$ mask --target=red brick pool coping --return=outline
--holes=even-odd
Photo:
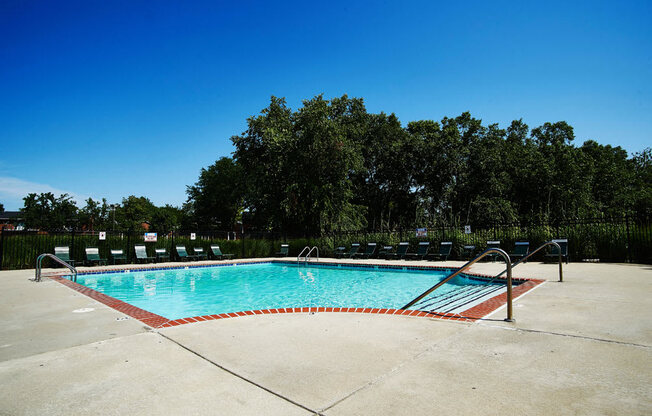
[[[137,307],[67,279],[61,275],[53,275],[49,278],[139,321],[153,328],[166,328],[190,323],[247,316],[292,313],[357,313],[378,314],[433,318],[457,321],[473,322],[481,319],[506,304],[506,293],[502,293],[484,301],[458,314],[432,312],[428,311],[378,308],[317,307],[281,308],[245,311],[190,317],[172,320]],[[513,280],[525,281],[517,286],[513,287],[512,294],[515,299],[545,281],[544,280],[534,279],[518,279]],[[94,270],[95,273],[101,273],[103,270]],[[145,268],[138,268],[139,271]],[[434,269],[438,267],[428,267]]]

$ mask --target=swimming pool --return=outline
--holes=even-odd
[[[200,267],[78,275],[77,283],[142,309],[170,319],[243,311],[283,308],[316,307],[399,308],[451,273],[449,269],[430,269],[422,270],[411,268],[356,267],[344,265],[301,265],[291,262],[243,264],[214,267]],[[504,288],[504,284],[462,275],[448,282],[415,308],[448,312],[458,312],[476,304]]]

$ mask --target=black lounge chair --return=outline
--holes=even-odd
[[[525,257],[529,254],[529,242],[517,242],[516,241],[515,246],[513,253],[508,254],[512,260],[517,259],[521,259]]]
[[[337,252],[336,254],[337,258],[341,258],[345,256],[351,258],[359,251],[360,245],[359,243],[353,243],[352,242],[351,247],[348,253],[343,252],[340,256],[337,256]]]
[[[441,260],[446,261],[451,254],[453,245],[452,242],[440,242],[440,246],[439,251],[438,253],[433,253],[428,256],[429,258],[434,260],[437,259]]]
[[[334,257],[337,258],[341,258],[344,256],[346,249],[344,246],[340,246],[336,248],[334,252]]]
[[[281,244],[281,247],[279,252],[278,252],[274,254],[278,257],[287,257],[289,254],[289,244]]]
[[[376,254],[377,248],[377,243],[373,242],[374,243],[367,243],[367,246],[364,253],[357,253],[352,256],[352,258],[359,258],[368,259],[372,257]]]
[[[204,251],[203,247],[194,247],[193,250],[194,256],[195,256],[197,260],[207,260],[208,258],[207,254]]]
[[[425,241],[419,243],[416,253],[406,253],[405,258],[411,260],[423,260],[428,254],[430,243],[429,241]]]
[[[222,253],[219,245],[211,245],[210,248],[211,248],[212,256],[216,259],[220,260],[229,259],[233,257],[233,254],[228,254]]]
[[[110,249],[110,253],[113,265],[114,263],[115,265],[117,261],[121,261],[125,263],[127,262],[127,259],[122,249]]]
[[[561,250],[562,259],[568,264],[569,260],[568,249],[568,239],[553,239],[552,241],[557,243],[560,246]],[[550,250],[545,256],[545,260],[549,260],[552,259],[552,261],[557,261],[559,253],[557,247],[551,245]]]
[[[379,249],[377,256],[380,259],[387,259],[387,257],[393,255],[393,246],[389,245],[387,245]]]
[[[497,248],[495,249],[500,249],[500,241],[498,240],[493,240],[491,241],[487,241],[487,245],[486,249]],[[498,254],[490,254],[486,256],[488,257],[487,258],[491,259],[491,261],[495,261],[496,257],[498,257]]]
[[[194,255],[188,254],[187,250],[186,250],[185,246],[181,245],[175,247],[176,249],[177,255],[180,261],[192,260],[196,260],[198,258]]]
[[[169,261],[171,257],[167,254],[167,250],[164,248],[156,248],[155,250],[156,260],[157,262],[162,261]]]
[[[151,261],[155,261],[155,257],[148,256],[147,252],[146,247],[145,245],[138,245],[134,246],[136,257],[136,261],[146,263]]]
[[[54,248],[54,255],[60,259],[61,260],[69,264],[74,267],[76,261],[71,258],[70,255],[70,248],[67,246],[59,246]]]
[[[395,253],[390,253],[386,254],[386,259],[396,259],[401,260],[399,259],[404,259],[407,253],[407,251],[409,247],[409,242],[400,242],[397,249]]]
[[[464,245],[463,247],[462,258],[465,259],[471,260],[474,256],[476,250],[476,246],[474,245]]]
[[[85,247],[86,264],[90,266],[106,264],[107,260],[100,257],[99,253],[99,249],[96,247]]]

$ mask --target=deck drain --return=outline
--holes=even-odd
[[[96,310],[93,308],[80,308],[82,309],[78,309],[71,311],[74,313],[85,313],[90,312]]]

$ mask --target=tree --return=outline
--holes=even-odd
[[[68,194],[62,194],[57,198],[51,192],[38,194],[32,192],[23,198],[24,206],[21,210],[23,216],[27,227],[33,229],[38,229],[50,231],[74,228],[78,210],[76,204]]]
[[[134,230],[141,229],[143,222],[151,223],[152,218],[157,209],[148,198],[142,196],[138,197],[132,195],[122,199],[122,203],[116,208],[115,215],[116,221],[121,229]]]
[[[619,146],[613,147],[609,145],[603,146],[592,140],[584,142],[580,150],[590,161],[590,184],[592,196],[592,206],[594,213],[615,214],[621,213],[623,209],[632,207],[634,194],[634,166],[627,160],[627,152]]]
[[[166,234],[179,228],[186,222],[186,211],[176,207],[166,204],[165,206],[156,208],[154,211],[150,220],[151,230],[162,234]]]
[[[642,151],[635,154],[631,161],[633,167],[634,185],[632,207],[636,214],[640,216],[649,218],[652,214],[652,148],[647,148]]]
[[[79,224],[82,228],[90,230],[106,229],[109,225],[109,207],[105,198],[102,198],[101,204],[99,201],[95,201],[91,198],[86,200],[86,205],[79,210]]]
[[[207,229],[233,229],[243,208],[243,202],[244,190],[242,176],[242,168],[230,158],[223,157],[207,168],[202,168],[197,182],[192,186],[188,186],[186,192],[188,196],[188,205],[197,222]]]
[[[231,138],[236,148],[234,155],[236,163],[242,167],[245,192],[243,205],[249,209],[252,224],[261,228],[294,232],[316,233],[327,230],[358,228],[363,222],[363,208],[352,203],[352,186],[349,174],[360,169],[362,160],[354,139],[363,125],[366,114],[362,100],[345,97],[325,101],[321,95],[303,102],[303,107],[295,113],[287,107],[284,99],[272,97],[270,104],[259,116],[248,119],[248,129],[242,135]]]

